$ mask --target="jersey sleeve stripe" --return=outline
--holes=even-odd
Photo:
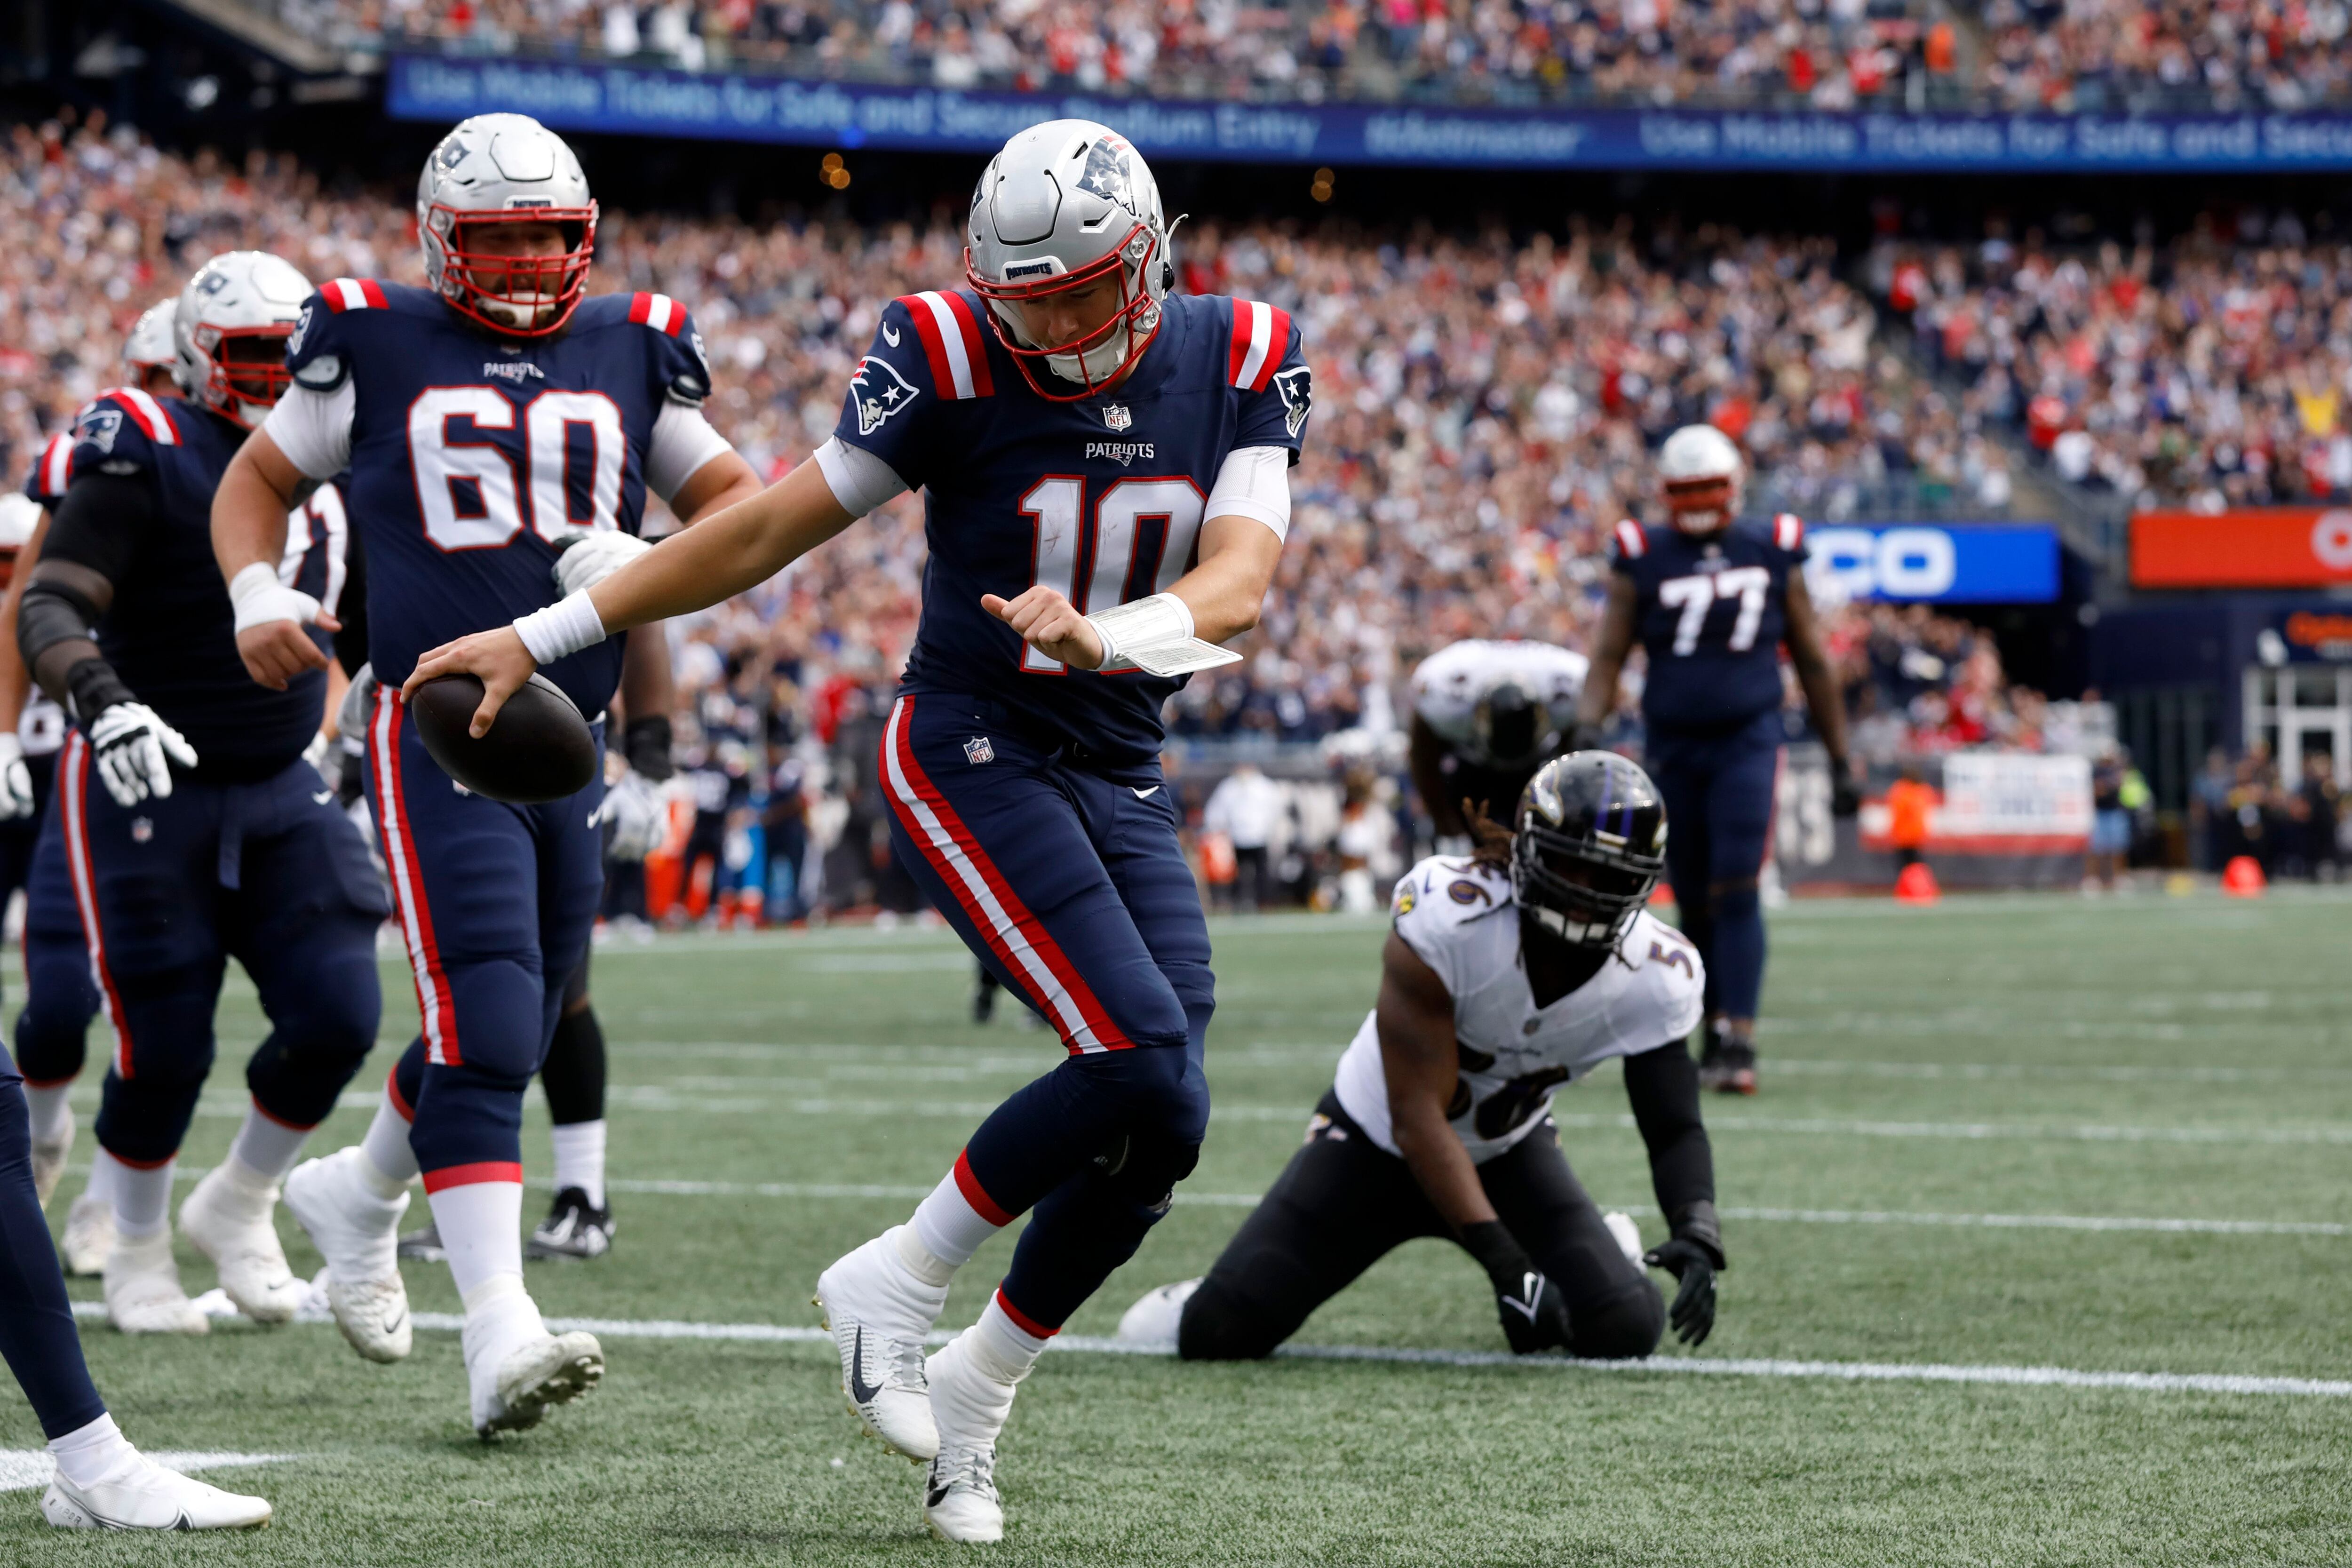
[[[114,389],[107,395],[121,405],[151,441],[159,446],[170,446],[179,444],[176,428],[168,413],[151,395],[138,388],[124,387]]]
[[[639,291],[633,296],[628,319],[634,323],[646,325],[672,337],[678,337],[683,326],[685,312],[676,300],[663,293]]]
[[[1801,519],[1791,513],[1776,514],[1774,521],[1775,542],[1781,549],[1793,552],[1801,547],[1803,538],[1803,526]]]
[[[1646,552],[1646,540],[1640,527],[1629,520],[1622,520],[1615,525],[1614,535],[1621,551],[1627,559],[1638,559]]]
[[[386,309],[386,300],[380,285],[375,280],[343,278],[331,280],[320,291],[331,310],[338,313],[345,310],[373,308]]]
[[[1265,391],[1286,353],[1291,328],[1291,320],[1286,311],[1277,307],[1267,307],[1271,318],[1265,353],[1250,384],[1250,390],[1259,392]]]
[[[1275,311],[1267,305],[1260,301],[1234,300],[1234,338],[1229,361],[1230,383],[1236,387],[1261,389],[1260,374],[1267,363]]]
[[[973,395],[982,397],[992,396],[993,389],[982,324],[976,318],[970,303],[962,294],[950,292],[943,296],[960,325]]]
[[[976,396],[967,343],[960,320],[948,300],[938,291],[924,291],[912,297],[911,312],[932,367],[936,384],[944,395],[959,401]]]
[[[50,498],[62,497],[70,480],[74,442],[70,433],[61,433],[49,439],[37,466],[38,476],[37,481],[44,496]]]

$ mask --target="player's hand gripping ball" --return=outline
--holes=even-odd
[[[563,689],[536,672],[500,706],[486,734],[476,739],[469,728],[485,694],[482,679],[472,674],[457,673],[427,679],[404,699],[427,752],[452,779],[471,792],[510,805],[537,805],[565,798],[584,789],[597,772],[597,750],[587,721]]]

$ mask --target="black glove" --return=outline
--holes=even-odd
[[[1462,1243],[1487,1271],[1496,1295],[1498,1316],[1512,1352],[1520,1354],[1569,1346],[1572,1330],[1564,1294],[1535,1265],[1500,1221],[1486,1221],[1465,1227]]]
[[[674,775],[672,757],[673,730],[670,719],[661,714],[629,720],[625,730],[624,754],[631,769],[654,784],[665,783]]]
[[[1669,1321],[1682,1342],[1695,1347],[1706,1339],[1714,1324],[1717,1304],[1716,1277],[1722,1259],[1696,1240],[1677,1237],[1647,1252],[1644,1263],[1675,1275],[1680,1285],[1669,1310]]]
[[[1863,797],[1862,786],[1845,759],[1832,759],[1832,812],[1835,818],[1853,818],[1859,814]]]

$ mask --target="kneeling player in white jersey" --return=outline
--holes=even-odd
[[[1487,1270],[1509,1346],[1519,1353],[1561,1347],[1585,1358],[1640,1357],[1654,1350],[1668,1317],[1687,1344],[1705,1340],[1715,1320],[1715,1274],[1725,1267],[1695,1068],[1684,1044],[1700,1012],[1703,979],[1696,952],[1643,907],[1662,871],[1666,820],[1655,789],[1639,767],[1612,753],[1584,751],[1546,763],[1520,797],[1514,833],[1468,813],[1478,846],[1471,858],[1425,859],[1397,885],[1379,1002],[1345,1053],[1301,1149],[1205,1278],[1154,1289],[1128,1312],[1122,1337],[1175,1342],[1185,1360],[1265,1357],[1375,1260],[1410,1238],[1452,1235]],[[1549,1111],[1554,1091],[1618,1057],[1672,1237],[1643,1259],[1680,1279],[1671,1313],[1616,1231],[1631,1222],[1601,1215],[1566,1163]]]

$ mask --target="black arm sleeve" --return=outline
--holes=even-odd
[[[370,661],[369,649],[365,565],[360,530],[354,527],[347,531],[345,551],[345,578],[334,613],[341,626],[333,635],[335,655],[346,676],[355,679],[360,668]]]
[[[1703,1244],[1722,1267],[1722,1247],[1715,1204],[1711,1148],[1700,1114],[1696,1068],[1682,1041],[1624,1058],[1624,1079],[1629,1100],[1651,1161],[1654,1194],[1675,1236]]]
[[[53,515],[42,558],[79,563],[119,585],[148,546],[160,521],[158,500],[152,479],[144,474],[117,475],[97,472],[76,477]]]

